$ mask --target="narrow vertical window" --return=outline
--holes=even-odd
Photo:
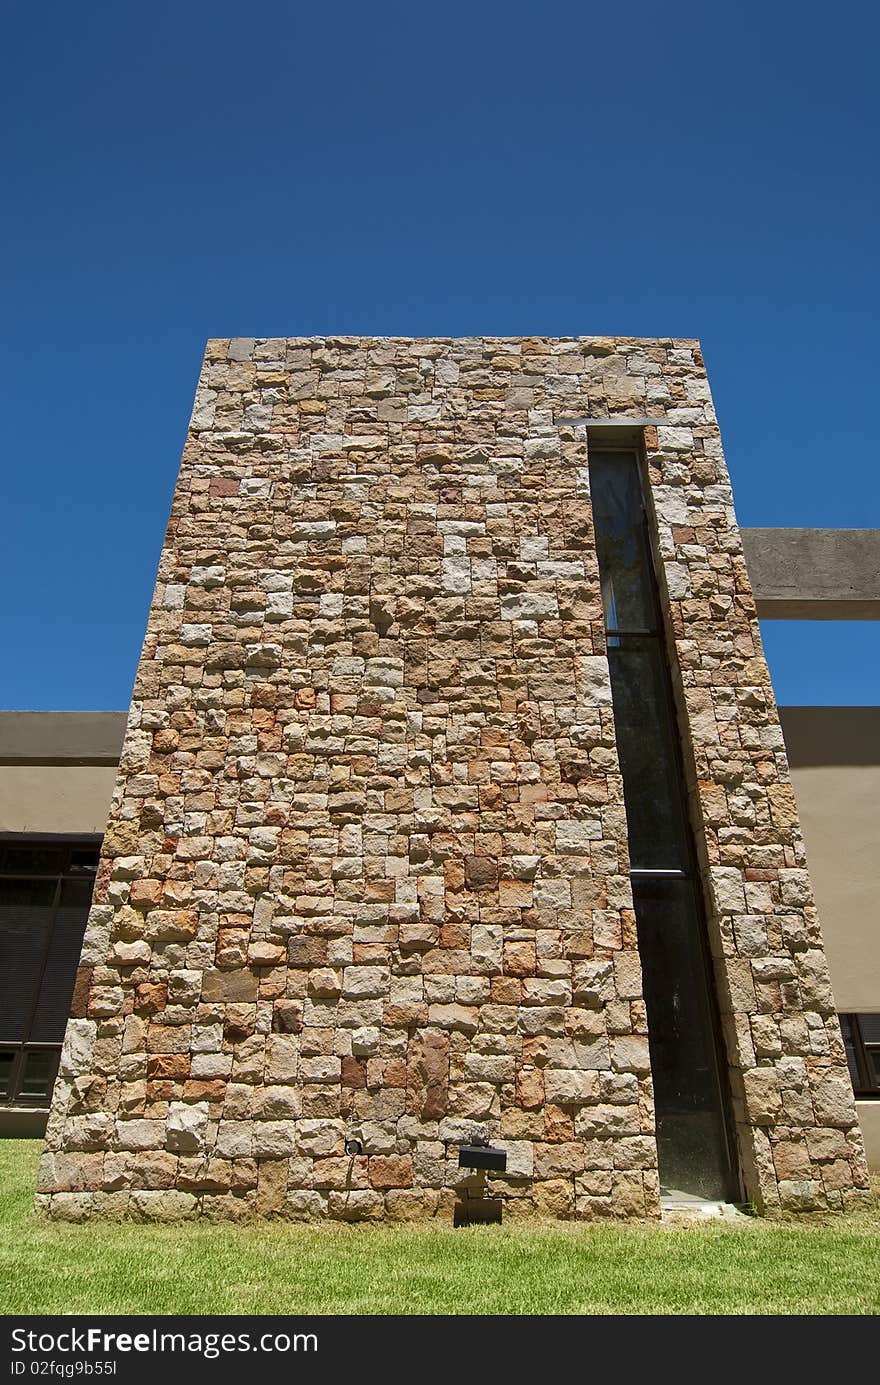
[[[714,988],[705,932],[701,888],[687,808],[683,765],[637,458],[633,452],[598,452],[590,454],[590,480],[606,629],[616,735],[624,792],[632,879],[654,1083],[661,1186],[664,1195],[724,1200],[735,1194],[728,1129],[725,1064],[720,1049]]]

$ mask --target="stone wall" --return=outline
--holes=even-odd
[[[326,339],[210,341],[162,556],[42,1165],[38,1201],[57,1216],[450,1217],[460,1183],[457,1143],[481,1133],[507,1148],[508,1174],[491,1182],[509,1214],[656,1215],[659,1208],[650,1067],[586,470],[587,429],[565,417],[655,417],[646,435],[668,599],[693,741],[694,797],[712,880],[712,930],[731,1055],[748,1194],[767,1208],[839,1205],[864,1182],[864,1165],[778,728],[702,362],[695,342],[589,339]],[[344,1153],[346,1137],[363,1141],[362,1157]]]

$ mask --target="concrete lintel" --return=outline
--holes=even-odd
[[[851,620],[880,620],[880,529],[745,528],[741,531],[747,565],[755,594],[760,619]]]

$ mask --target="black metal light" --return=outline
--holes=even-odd
[[[460,1145],[459,1150],[459,1167],[490,1170],[497,1172],[505,1172],[507,1155],[505,1150],[493,1147],[486,1142],[481,1142],[477,1140],[470,1144]]]

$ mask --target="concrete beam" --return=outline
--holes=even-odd
[[[791,771],[813,767],[880,767],[880,706],[780,706],[779,713]],[[876,811],[868,815],[872,831],[877,817]]]
[[[31,764],[115,765],[119,761],[127,718],[127,712],[58,712],[2,711],[0,715],[0,765]]]
[[[756,598],[759,618],[764,619],[851,620],[880,620],[880,529],[792,529],[747,528],[741,531],[747,564]]]

